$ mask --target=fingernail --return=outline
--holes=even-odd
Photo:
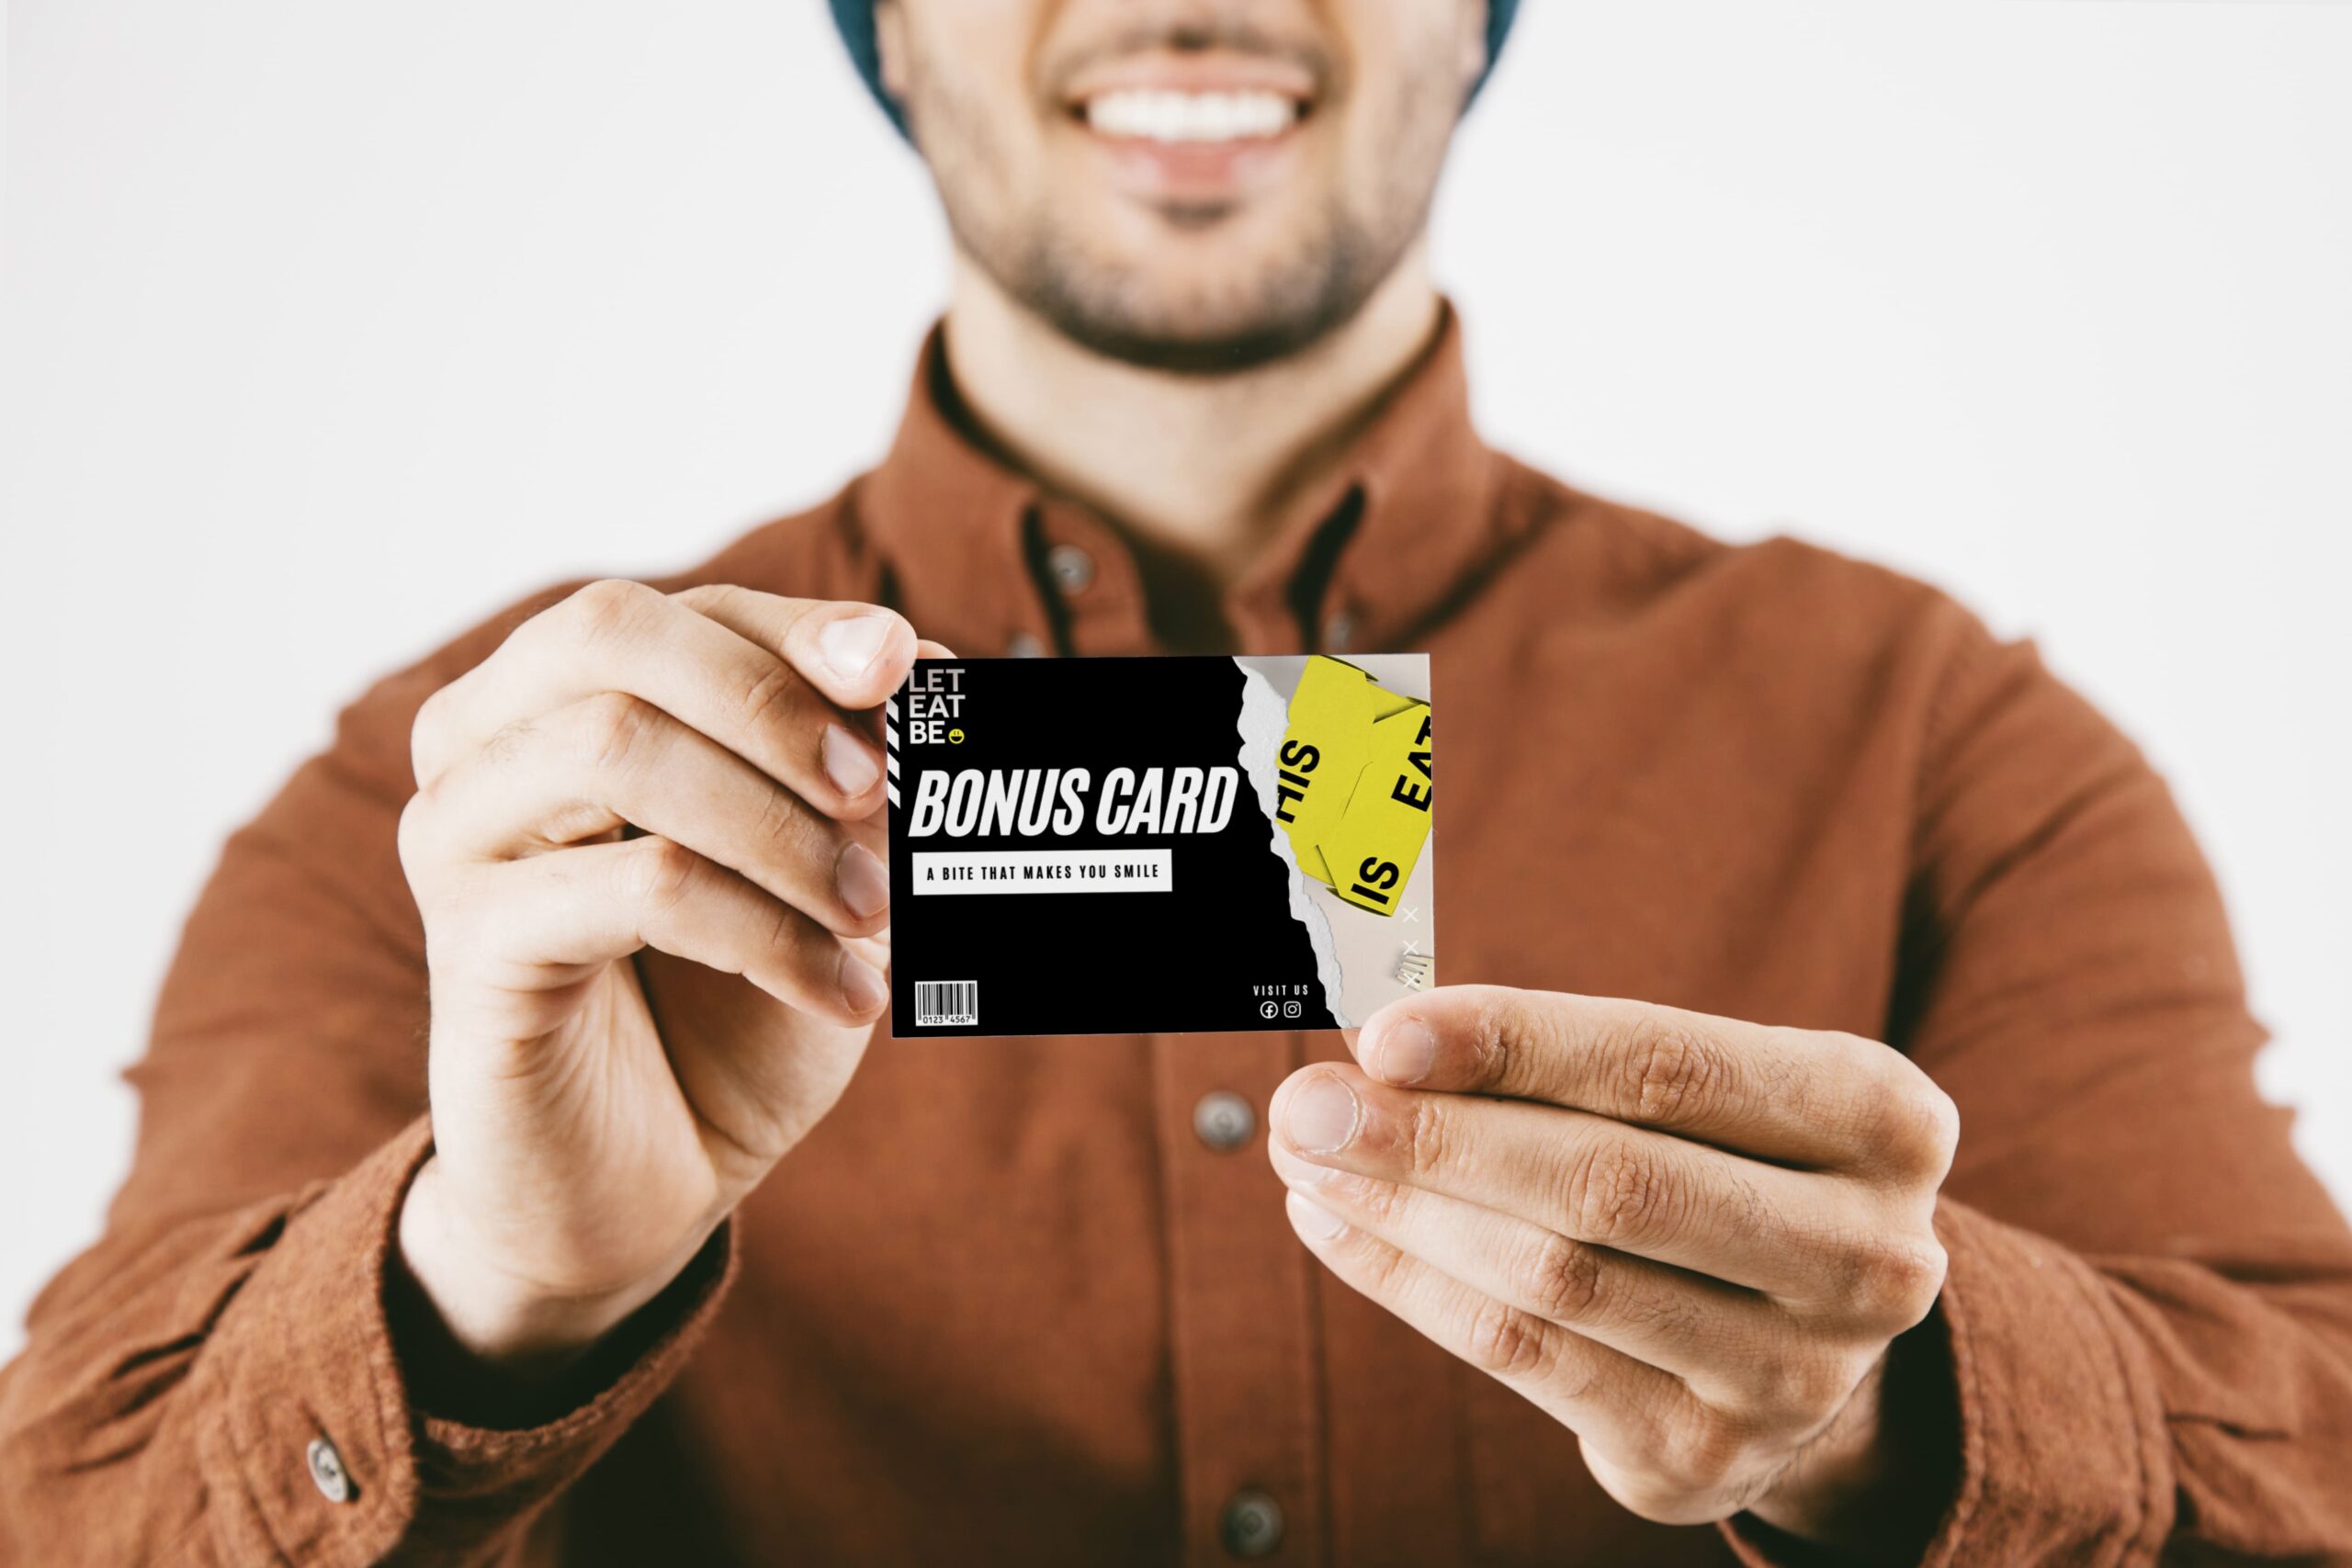
[[[854,954],[844,951],[841,958],[839,978],[843,998],[853,1012],[862,1014],[877,1011],[887,1004],[888,998],[887,984],[879,972]]]
[[[820,629],[818,639],[821,655],[837,676],[852,682],[863,676],[878,656],[892,632],[891,616],[868,613],[832,621]]]
[[[1307,1199],[1294,1190],[1286,1193],[1286,1208],[1293,1224],[1301,1233],[1313,1239],[1326,1242],[1335,1239],[1346,1230],[1346,1224],[1340,1217]]]
[[[1431,1031],[1419,1019],[1408,1016],[1388,1026],[1380,1036],[1374,1051],[1375,1072],[1385,1080],[1394,1085],[1410,1085],[1422,1081],[1433,1068],[1437,1043]]]
[[[1328,1073],[1315,1077],[1290,1098],[1284,1112],[1284,1129],[1293,1145],[1305,1152],[1322,1154],[1337,1152],[1353,1137],[1361,1110],[1354,1095],[1341,1080]]]
[[[871,788],[882,771],[870,748],[839,725],[829,725],[822,739],[822,764],[827,776],[844,795],[859,796]]]
[[[854,842],[845,846],[838,860],[836,870],[837,889],[845,906],[860,919],[869,918],[888,906],[890,895],[888,871],[879,859],[863,846]]]

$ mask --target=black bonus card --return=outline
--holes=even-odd
[[[1427,655],[1373,655],[1347,660],[1317,657],[922,660],[886,708],[892,898],[892,1033],[898,1037],[1293,1030],[1359,1025],[1384,1002],[1432,983],[1432,728]]]

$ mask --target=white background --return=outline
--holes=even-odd
[[[813,0],[696,4],[18,0],[8,40],[5,671],[6,1021],[0,1025],[0,1356],[36,1284],[91,1235],[125,1159],[135,1106],[116,1072],[138,1052],[157,978],[218,842],[326,732],[336,703],[521,591],[571,571],[668,569],[827,491],[878,453],[944,279],[942,231],[919,168],[861,96]],[[2143,741],[2172,779],[2222,874],[2274,1045],[2262,1074],[2340,1195],[2352,1195],[2345,584],[2352,510],[2352,6],[1544,0],[1464,131],[1439,217],[1442,275],[1465,311],[1481,419],[1492,437],[1577,483],[1668,509],[1735,538],[1783,528],[1928,576],[2044,649]]]

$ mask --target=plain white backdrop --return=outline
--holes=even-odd
[[[324,6],[290,0],[18,0],[7,41],[6,669],[6,1022],[0,1022],[0,1357],[36,1287],[95,1231],[126,1159],[136,1106],[116,1075],[139,1051],[158,978],[220,839],[321,743],[338,703],[510,598],[563,574],[668,570],[828,491],[878,455],[944,280],[944,233],[919,166],[862,96],[814,0]],[[1543,0],[1464,131],[1437,218],[1442,276],[1465,314],[1479,414],[1489,437],[1581,485],[1663,508],[1732,538],[1786,530],[1928,577],[2044,652],[2140,739],[2173,783],[2221,873],[2272,1045],[2262,1076],[2342,1201],[2352,1197],[2346,703],[2352,450],[2352,6]]]

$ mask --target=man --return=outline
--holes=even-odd
[[[1469,426],[1456,329],[1425,267],[1424,219],[1452,130],[1510,19],[1473,1],[886,0],[835,9],[934,175],[956,239],[955,290],[889,456],[841,495],[661,584],[599,583],[546,592],[374,689],[226,854],[189,925],[141,1065],[141,1145],[105,1238],[45,1292],[0,1393],[0,1535],[13,1562],[2098,1562],[2352,1555],[2352,1239],[2252,1086],[2253,1025],[2212,884],[2161,784],[2130,746],[2037,665],[1927,588],[1787,541],[1737,548],[1563,487],[1481,446]],[[890,953],[874,710],[925,644],[969,655],[1430,649],[1447,728],[1445,978],[1360,1033],[899,1043],[879,1027]]]

